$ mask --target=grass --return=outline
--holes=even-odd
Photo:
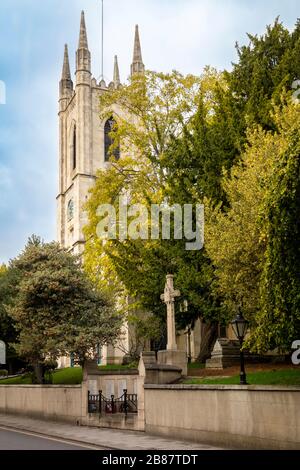
[[[0,385],[21,385],[30,384],[32,383],[31,376],[28,374],[26,374],[20,377],[16,377],[0,380]]]
[[[264,385],[291,385],[300,386],[300,366],[299,369],[288,369],[251,372],[247,373],[247,381],[249,384]],[[52,375],[53,380],[53,384],[70,385],[81,384],[82,380],[82,370],[79,366],[74,368],[67,368],[54,371]],[[188,379],[183,382],[186,384],[239,384],[239,375],[235,375],[230,377],[213,377]],[[22,375],[24,376],[0,380],[0,385],[23,385],[32,383],[30,374]],[[99,366],[99,369],[107,371],[125,370],[129,368],[133,368],[137,364],[133,364],[130,366],[112,365],[104,366]],[[201,368],[202,364],[192,363],[190,368],[193,369]]]
[[[64,385],[70,385],[81,384],[83,376],[82,369],[81,367],[76,367],[72,368],[68,368],[62,369],[57,370],[52,373],[52,383],[55,385],[63,384]]]
[[[188,369],[201,369],[205,368],[205,364],[204,363],[194,362],[193,362],[188,364]]]
[[[58,369],[52,373],[52,383],[55,385],[72,385],[81,384],[83,376],[82,369],[81,367],[76,367],[72,368]],[[32,384],[31,374],[24,374],[23,376],[13,377],[15,378],[1,379],[0,377],[0,385],[19,385]],[[108,371],[125,370],[131,369],[137,367],[137,364],[133,363],[127,366],[119,365],[113,365],[99,366],[100,370]],[[50,377],[47,373],[46,378]]]
[[[69,368],[57,370],[52,373],[52,383],[55,385],[61,384],[66,385],[70,385],[81,384],[82,380],[82,369],[78,367],[79,368]],[[0,385],[23,385],[32,384],[32,379],[31,374],[25,374],[22,376],[16,377],[0,380]],[[49,374],[46,374],[46,379],[49,379]]]
[[[124,370],[133,369],[138,367],[138,364],[136,363],[132,363],[127,365],[122,365],[114,364],[102,366],[98,366],[100,370]]]
[[[247,373],[247,380],[248,384],[263,385],[291,385],[300,386],[300,367],[299,370],[295,369],[289,369],[269,371],[262,371],[254,373]],[[188,379],[183,382],[186,384],[239,384],[239,375],[235,375],[231,377],[209,378],[202,378]]]

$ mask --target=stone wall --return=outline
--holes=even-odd
[[[123,395],[124,388],[130,394],[138,393],[138,384],[139,378],[138,371],[134,369],[132,370],[128,369],[123,371],[122,370],[118,371],[98,371],[96,375],[96,373],[90,372],[87,379],[87,387],[91,394],[97,394],[100,389],[105,397],[110,398],[112,394],[117,398]]]
[[[213,444],[221,447],[263,449],[300,449],[300,388],[294,387],[256,386],[196,385],[145,385],[145,430],[153,434]]]
[[[134,369],[107,371],[98,369],[92,362],[85,370],[82,386],[82,424],[91,426],[135,430],[144,430],[144,392],[143,387],[144,379],[139,374],[138,370]],[[88,405],[88,391],[92,394],[97,394],[100,390],[104,396],[109,399],[112,394],[116,398],[122,397],[125,388],[129,394],[138,394],[138,413],[125,415],[120,413],[114,415],[94,413],[87,413]]]
[[[81,422],[82,406],[82,393],[81,386],[53,385],[49,386],[45,385],[0,385],[0,412],[5,413],[18,414],[45,419],[65,421],[77,424]]]

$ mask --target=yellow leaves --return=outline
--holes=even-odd
[[[7,272],[7,268],[5,264],[1,264],[0,267],[0,276],[5,274]]]
[[[121,159],[111,163],[106,171],[99,172],[89,200],[86,206],[89,222],[85,230],[87,242],[85,252],[85,268],[93,279],[115,291],[120,288],[117,277],[118,259],[122,252],[117,242],[101,242],[97,240],[96,229],[99,218],[96,214],[98,205],[112,203],[118,215],[118,199],[121,194],[127,196],[130,204],[141,203],[149,207],[150,204],[162,204],[175,188],[168,188],[168,181],[175,181],[166,174],[168,166],[164,161],[169,153],[169,146],[173,137],[178,138],[187,122],[187,130],[192,127],[191,119],[198,110],[199,103],[203,101],[207,109],[204,119],[214,119],[214,110],[219,104],[218,95],[226,86],[223,75],[208,67],[200,78],[192,75],[184,76],[175,71],[169,74],[148,72],[143,76],[133,77],[130,83],[117,90],[113,90],[103,95],[100,102],[101,117],[109,117],[115,109],[116,126],[110,136],[121,144]],[[211,231],[211,239],[218,239],[219,221],[217,226],[212,224],[207,228]],[[198,186],[188,188],[195,200],[199,199]],[[224,254],[220,250],[220,254],[225,260],[226,246],[233,242],[230,238],[226,241]],[[220,220],[220,224],[229,224],[229,219]],[[187,177],[187,185],[193,186]],[[243,212],[241,206],[236,214]],[[129,248],[127,255],[129,260],[130,254]],[[148,244],[153,247],[153,241]],[[242,186],[238,191],[243,191]],[[138,248],[137,243],[134,248]]]
[[[136,153],[146,156],[156,158],[164,151],[171,135],[178,135],[182,130],[183,123],[187,122],[196,111],[198,102],[197,98],[200,88],[200,78],[190,75],[184,76],[174,71],[170,74],[150,72],[132,78],[129,84],[101,96],[100,102],[101,118],[106,118],[116,110],[116,117],[118,128],[114,130],[114,137],[121,145],[122,150],[125,154]]]
[[[291,104],[280,112],[276,109],[277,123],[279,131],[275,133],[263,131],[259,126],[247,132],[248,144],[240,161],[232,169],[230,174],[224,177],[223,185],[230,208],[226,211],[220,207],[214,208],[206,200],[206,222],[205,245],[216,269],[219,282],[219,288],[225,297],[228,305],[232,305],[238,299],[244,299],[246,312],[252,314],[258,307],[260,301],[259,294],[259,284],[267,237],[264,225],[265,204],[269,196],[269,187],[271,178],[276,168],[276,164],[288,147],[291,128],[300,130],[300,109]]]

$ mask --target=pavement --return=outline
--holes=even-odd
[[[37,437],[44,437],[49,438],[73,445],[77,444],[86,447],[105,450],[184,450],[188,451],[199,450],[222,450],[219,448],[208,445],[176,440],[154,436],[141,432],[119,430],[104,428],[100,428],[81,426],[58,422],[41,420],[28,417],[4,414],[0,414],[0,429],[2,432],[7,431],[16,432]],[[5,449],[1,443],[1,432],[0,435],[0,444],[2,449]],[[7,442],[7,436],[2,436]]]

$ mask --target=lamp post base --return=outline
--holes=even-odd
[[[246,375],[245,372],[241,372],[240,375],[240,385],[247,385]]]
[[[241,367],[240,372],[240,384],[243,385],[247,385],[246,375],[245,371],[244,356],[243,352],[241,348],[240,351],[240,363]],[[242,349],[242,347],[242,341],[240,345]]]

